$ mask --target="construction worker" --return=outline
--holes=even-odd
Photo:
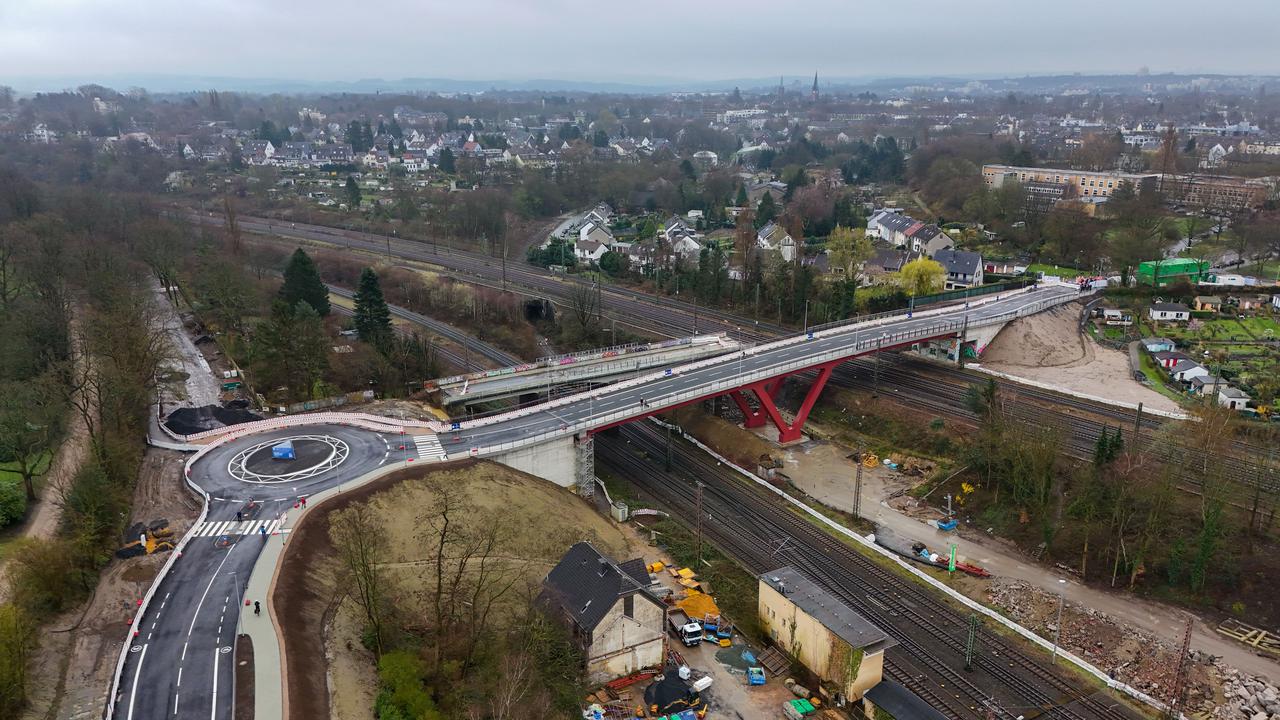
[[[243,513],[242,511],[237,511],[236,516],[237,522],[241,522]]]

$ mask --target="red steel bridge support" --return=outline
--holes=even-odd
[[[818,371],[817,376],[808,391],[793,421],[788,424],[781,415],[776,403],[776,399],[786,375],[745,385],[742,389],[731,391],[730,396],[743,414],[745,427],[750,428],[762,427],[767,421],[771,421],[779,431],[779,443],[787,443],[801,439],[803,427],[808,416],[830,377],[835,367],[845,362],[842,358],[796,372]],[[758,407],[753,409],[743,391],[750,391],[755,394]]]

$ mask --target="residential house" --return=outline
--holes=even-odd
[[[882,281],[891,275],[900,272],[903,266],[913,258],[910,254],[905,251],[894,248],[879,248],[873,256],[864,263],[862,272],[874,281]]]
[[[1223,302],[1222,298],[1215,296],[1196,296],[1193,301],[1194,307],[1196,311],[1220,312],[1223,306]]]
[[[933,259],[943,265],[947,275],[945,283],[946,290],[973,287],[983,284],[983,266],[981,254],[973,252],[950,250],[937,250],[933,255]]]
[[[1144,348],[1150,353],[1173,351],[1175,346],[1173,340],[1166,338],[1154,337],[1152,338],[1143,338],[1141,342]]]
[[[668,244],[674,244],[679,238],[695,234],[695,231],[688,224],[685,220],[676,215],[672,215],[665,224],[662,233],[664,238]]]
[[[1248,395],[1239,389],[1228,385],[1219,387],[1217,399],[1219,405],[1225,407],[1235,410],[1241,410],[1246,408],[1250,399]]]
[[[1178,363],[1186,360],[1190,360],[1190,356],[1179,351],[1171,350],[1166,351],[1159,351],[1152,353],[1153,358],[1160,367],[1166,369],[1170,369]]]
[[[778,250],[785,262],[791,262],[795,259],[796,253],[795,241],[787,231],[776,223],[771,221],[759,230],[757,234],[757,247],[762,250],[769,251]]]
[[[546,577],[540,597],[558,618],[567,625],[575,643],[583,651],[589,683],[596,684],[627,675],[646,667],[661,666],[664,661],[665,630],[667,609],[660,599],[648,589],[650,580],[643,560],[636,558],[619,564],[601,553],[589,543],[579,542],[571,547]]]
[[[697,263],[703,246],[693,235],[683,235],[678,237],[670,246],[673,253],[684,259],[686,263]]]
[[[842,600],[832,595],[790,566],[763,574],[759,578],[759,617],[762,628],[774,644],[795,658],[823,682],[833,684],[845,699],[855,702],[882,680],[885,650],[897,643]]]
[[[936,225],[922,223],[917,226],[913,226],[906,236],[907,244],[912,252],[922,253],[929,255],[944,249],[950,249],[952,245],[951,237]]]
[[[605,253],[609,251],[609,246],[591,239],[579,240],[574,246],[574,256],[579,262],[592,263],[598,263]]]
[[[604,225],[598,222],[593,221],[587,223],[578,229],[578,243],[593,242],[607,246],[614,242],[614,237],[611,231]]]
[[[1181,303],[1159,302],[1161,303],[1154,303],[1149,309],[1149,319],[1161,321],[1184,322],[1190,319],[1190,309],[1185,305]]]
[[[1209,371],[1203,366],[1193,360],[1181,360],[1169,369],[1170,376],[1174,379],[1180,382],[1188,383],[1196,377],[1209,375]]]
[[[276,148],[269,140],[255,140],[244,143],[241,152],[243,161],[249,164],[256,165],[263,165],[268,164],[275,153]]]
[[[1097,315],[1102,320],[1105,325],[1112,326],[1120,326],[1127,327],[1132,325],[1133,319],[1132,315],[1115,308],[1098,308]]]
[[[1211,396],[1215,394],[1216,390],[1228,385],[1228,380],[1214,375],[1207,374],[1193,377],[1190,383],[1190,390],[1193,394],[1205,396]]]
[[[1280,294],[1276,294],[1271,296],[1271,304],[1274,309],[1280,310]]]
[[[329,143],[312,147],[311,159],[316,165],[349,164],[353,162],[353,153],[351,145],[346,143]]]

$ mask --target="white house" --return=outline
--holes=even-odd
[[[1196,377],[1206,376],[1210,374],[1208,370],[1203,366],[1196,362],[1191,360],[1183,360],[1174,365],[1170,370],[1171,377],[1180,382],[1189,382]]]
[[[1226,407],[1235,410],[1245,409],[1250,399],[1248,395],[1237,388],[1227,385],[1220,387],[1218,393],[1218,405]]]
[[[615,239],[606,226],[596,221],[585,223],[579,230],[578,237],[578,243],[593,242],[605,245],[611,245]]]
[[[1153,320],[1158,320],[1178,322],[1188,321],[1190,318],[1190,310],[1185,304],[1178,303],[1159,302],[1161,303],[1154,303],[1149,309],[1149,317]]]
[[[757,248],[768,251],[779,250],[784,261],[791,262],[795,259],[796,254],[795,241],[781,226],[773,222],[769,222],[757,232]]]
[[[610,248],[605,244],[588,239],[577,242],[574,247],[574,255],[577,260],[581,262],[597,263]]]

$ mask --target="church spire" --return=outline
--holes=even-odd
[[[813,102],[817,102],[819,97],[818,74],[815,70],[815,73],[811,93],[811,99]]]

